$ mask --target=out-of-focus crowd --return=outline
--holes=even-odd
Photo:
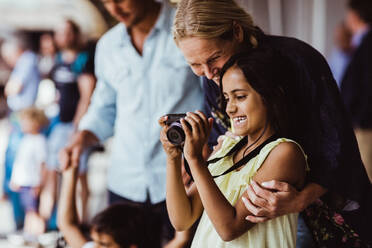
[[[58,153],[68,142],[89,105],[91,96],[95,87],[94,64],[94,57],[95,41],[83,42],[79,26],[73,21],[66,19],[56,26],[54,31],[33,35],[28,32],[16,31],[7,34],[1,42],[2,70],[7,69],[11,72],[6,82],[1,89],[1,117],[9,119],[11,126],[5,157],[5,177],[3,183],[4,193],[3,197],[9,200],[12,204],[15,222],[17,230],[24,230],[32,241],[37,235],[49,230],[56,230],[56,203],[60,181],[59,170]],[[87,181],[87,162],[89,155],[92,151],[102,147],[92,147],[87,150],[81,161],[79,180],[81,187],[79,200],[81,200],[81,221],[87,221],[86,209],[89,192]]]

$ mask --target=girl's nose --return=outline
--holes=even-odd
[[[237,108],[236,108],[235,104],[234,104],[230,102],[231,103],[227,103],[226,107],[226,111],[228,114],[232,114],[236,112]]]

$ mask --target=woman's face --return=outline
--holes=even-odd
[[[263,130],[264,130],[267,118],[267,110],[260,95],[255,91],[247,81],[242,71],[237,66],[233,66],[225,72],[223,79],[223,94],[227,104],[226,107],[226,112],[232,120],[235,135],[244,136],[248,135],[254,137],[259,136]]]
[[[57,46],[61,49],[66,49],[73,48],[73,47],[76,42],[77,36],[74,31],[73,28],[69,22],[63,22],[56,28],[55,33],[55,39]]]
[[[234,39],[231,41],[219,39],[207,39],[195,37],[191,37],[182,39],[178,43],[178,45],[188,63],[195,74],[199,76],[204,76],[208,78],[208,79],[212,79],[215,83],[219,84],[219,78],[220,70],[230,57],[238,51],[239,43]]]

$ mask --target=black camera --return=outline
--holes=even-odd
[[[187,115],[185,114],[167,114],[168,118],[165,122],[165,124],[169,126],[169,129],[168,129],[166,134],[168,139],[172,144],[177,145],[182,145],[185,140],[185,135],[184,131],[180,122],[180,119],[185,117]]]

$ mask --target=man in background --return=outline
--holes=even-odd
[[[160,2],[153,0],[101,0],[105,7],[113,17],[117,19],[120,23],[107,32],[100,40],[97,45],[95,60],[95,70],[97,78],[97,87],[93,95],[92,101],[87,113],[80,122],[79,131],[75,136],[72,143],[66,147],[61,155],[62,167],[77,166],[82,150],[86,147],[105,140],[114,135],[111,156],[111,161],[108,171],[109,204],[118,202],[144,209],[143,238],[145,247],[157,248],[162,246],[168,240],[172,238],[173,232],[168,219],[165,204],[165,185],[166,159],[159,140],[160,127],[157,122],[158,118],[168,113],[182,113],[202,108],[203,99],[202,90],[199,78],[194,75],[175,44],[171,31],[173,18],[175,10],[166,1]],[[172,242],[172,247],[182,247],[182,242]]]

